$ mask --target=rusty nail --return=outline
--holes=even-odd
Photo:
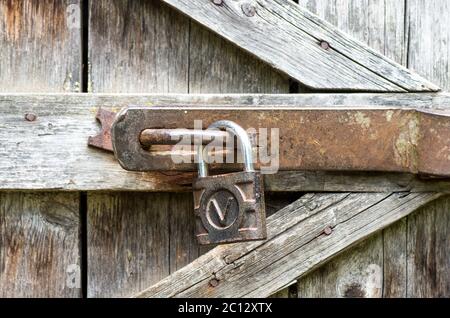
[[[320,44],[321,48],[325,49],[323,50],[328,50],[330,47],[329,43],[326,41],[322,41],[324,40],[320,41]]]
[[[331,226],[327,226],[323,231],[324,234],[326,235],[330,235],[333,231],[332,227]]]
[[[223,4],[223,0],[212,0],[212,2],[216,5],[222,5]]]
[[[241,7],[241,8],[243,12],[246,16],[251,17],[255,16],[256,12],[256,7],[253,5],[249,3],[244,3]]]
[[[219,280],[218,280],[214,278],[215,279],[211,279],[209,282],[209,285],[212,287],[217,287],[219,283]]]
[[[25,116],[25,120],[32,122],[36,120],[37,118],[37,116],[35,114],[31,113],[26,113]]]

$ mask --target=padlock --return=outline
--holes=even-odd
[[[244,160],[244,171],[225,174],[208,176],[208,169],[204,157],[204,151],[203,146],[199,146],[197,154],[199,167],[198,172],[198,178],[193,182],[194,204],[194,209],[196,217],[196,236],[200,244],[227,243],[266,239],[266,221],[263,182],[261,173],[255,170],[253,164],[252,146],[248,134],[242,127],[231,121],[222,120],[212,124],[207,128],[226,129],[234,134],[239,139]]]

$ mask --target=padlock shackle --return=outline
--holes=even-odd
[[[215,122],[208,127],[208,129],[225,129],[229,130],[240,140],[241,150],[244,160],[244,170],[248,172],[252,172],[256,170],[254,170],[253,160],[252,145],[249,137],[246,131],[239,125],[232,121],[226,120],[221,120]],[[208,174],[208,168],[206,163],[204,159],[204,149],[202,145],[200,145],[197,152],[198,154],[198,177],[206,177]]]

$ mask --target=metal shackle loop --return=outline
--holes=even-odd
[[[232,121],[226,120],[221,120],[215,122],[208,127],[208,129],[228,129],[240,140],[241,150],[244,160],[244,171],[251,172],[255,171],[254,168],[253,162],[252,145],[249,137],[246,131],[239,125]],[[204,160],[204,150],[202,145],[200,145],[197,152],[198,156],[198,177],[206,177],[208,174],[208,169],[207,165]]]

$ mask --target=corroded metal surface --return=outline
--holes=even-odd
[[[263,184],[262,178],[260,172],[238,172],[227,174],[203,177],[195,180],[193,184],[194,206],[194,210],[196,218],[196,236],[200,244],[206,244],[227,243],[244,241],[266,239],[266,221]]]
[[[100,108],[99,109],[96,115],[96,118],[99,122],[101,126],[101,131],[98,135],[94,136],[90,136],[88,139],[88,145],[94,147],[106,150],[107,151],[113,151],[111,136],[111,127],[114,121],[116,114],[117,113]]]
[[[279,170],[374,171],[407,172],[411,173],[438,176],[450,176],[450,117],[411,109],[366,109],[326,109],[280,108],[258,107],[252,108],[224,107],[220,108],[184,107],[175,108],[161,107],[150,108],[129,108],[122,111],[113,128],[116,156],[123,167],[128,170],[145,171],[153,170],[162,171],[178,170],[183,171],[196,171],[195,164],[175,164],[166,148],[161,152],[157,147],[144,149],[140,142],[140,133],[145,129],[160,128],[171,129],[180,128],[193,129],[194,120],[203,120],[203,129],[216,120],[226,119],[231,120],[246,128],[278,128],[280,133],[279,154]],[[259,161],[255,163],[257,168],[262,166]],[[226,168],[223,166],[217,165],[212,168]]]

